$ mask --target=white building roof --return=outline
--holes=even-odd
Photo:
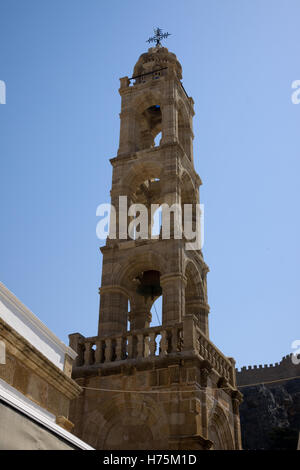
[[[18,333],[24,337],[29,342],[57,367],[63,371],[65,355],[68,354],[72,359],[76,358],[77,354],[74,350],[67,346],[28,309],[4,284],[0,282],[0,317]]]

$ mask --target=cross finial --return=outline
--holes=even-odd
[[[150,43],[152,42],[156,42],[156,47],[161,46],[161,41],[162,39],[166,39],[169,35],[170,37],[170,33],[163,33],[161,28],[156,27],[158,28],[154,28],[154,36],[149,38],[146,42]]]

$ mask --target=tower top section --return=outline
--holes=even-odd
[[[164,39],[168,38],[169,35],[170,37],[170,33],[163,33],[162,29],[157,27],[158,28],[154,28],[154,36],[149,38],[147,41],[150,45],[151,42],[155,42],[156,44],[156,46],[161,46],[161,40]]]
[[[133,77],[139,76],[151,72],[149,73],[168,67],[174,67],[177,76],[180,81],[182,78],[182,68],[175,54],[171,52],[166,48],[159,45],[158,46],[152,47],[148,49],[148,52],[142,54],[139,58],[134,68]]]

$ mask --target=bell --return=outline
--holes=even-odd
[[[141,278],[139,278],[140,284],[137,289],[137,293],[143,296],[147,299],[147,297],[151,297],[152,301],[155,297],[162,295],[162,289],[160,285],[160,275],[159,271],[151,270],[147,271],[144,271]]]

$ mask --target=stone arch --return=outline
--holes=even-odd
[[[141,184],[148,180],[162,179],[164,170],[163,163],[159,161],[143,159],[142,161],[138,161],[133,164],[124,175],[122,178],[122,180],[131,193],[135,192]]]
[[[186,238],[189,242],[193,242],[196,238],[197,222],[197,216],[199,216],[198,208],[197,204],[199,204],[199,196],[198,189],[195,185],[195,183],[189,172],[182,168],[180,179],[181,206],[182,212],[182,226],[184,230],[184,234]]]
[[[167,439],[169,435],[169,428],[166,416],[161,407],[157,404],[153,398],[146,395],[130,393],[126,393],[113,397],[108,404],[104,406],[102,415],[104,424],[99,431],[97,446],[98,449],[114,450],[131,449],[135,450],[138,449],[147,450],[163,448],[167,443]]]
[[[200,272],[198,266],[190,259],[186,261],[184,268],[184,273],[187,280],[186,291],[186,300],[199,299],[203,302],[205,299],[203,285]]]
[[[235,448],[234,441],[228,419],[220,405],[217,404],[213,409],[210,416],[209,420],[208,435],[209,439],[213,442],[213,450],[234,450]]]
[[[179,98],[177,107],[178,111],[178,138],[179,142],[182,146],[190,162],[192,158],[191,153],[191,147],[192,149],[191,143],[192,133],[190,121],[189,113],[183,100]]]
[[[160,205],[162,201],[162,194],[163,190],[162,183],[164,170],[162,162],[160,161],[142,159],[142,160],[135,162],[122,177],[121,186],[122,184],[122,194],[127,196],[128,207],[132,204],[143,204],[148,209],[148,235],[151,239],[152,227],[154,222],[153,217],[155,212],[152,204],[156,204]]]
[[[185,264],[185,268],[184,270],[186,279],[185,298],[185,315],[194,315],[198,320],[200,329],[204,334],[208,336],[208,319],[209,307],[206,300],[207,300],[206,289],[202,279],[200,267],[196,265],[196,264],[193,260],[189,259]]]
[[[162,123],[163,115],[161,94],[156,91],[147,91],[139,95],[133,103],[135,127],[135,135],[136,149],[137,151],[154,147],[155,145],[154,139],[158,133],[162,132]]]
[[[125,258],[123,264],[118,266],[118,271],[114,273],[114,282],[119,285],[125,288],[127,290],[128,294],[132,288],[131,277],[138,275],[141,270],[156,270],[160,271],[161,275],[166,274],[167,270],[167,260],[165,256],[157,253],[154,250],[149,249],[140,254],[136,253],[130,258]]]
[[[114,283],[118,285],[127,292],[131,307],[131,311],[129,313],[130,329],[134,330],[138,328],[144,328],[149,327],[152,319],[151,308],[154,301],[161,295],[161,291],[153,296],[144,297],[139,290],[141,285],[141,280],[144,275],[143,273],[149,271],[157,271],[159,278],[167,272],[167,260],[164,255],[156,253],[154,250],[148,249],[147,250],[135,255],[130,258],[124,258],[123,263],[118,265],[118,269],[115,273],[114,279]]]
[[[133,110],[134,108],[137,114],[141,113],[147,108],[156,104],[162,106],[162,96],[160,92],[156,90],[147,90],[138,95],[132,104]]]
[[[184,169],[182,169],[180,177],[181,197],[182,204],[196,204],[198,201],[198,187],[197,189],[192,178],[188,171]]]

